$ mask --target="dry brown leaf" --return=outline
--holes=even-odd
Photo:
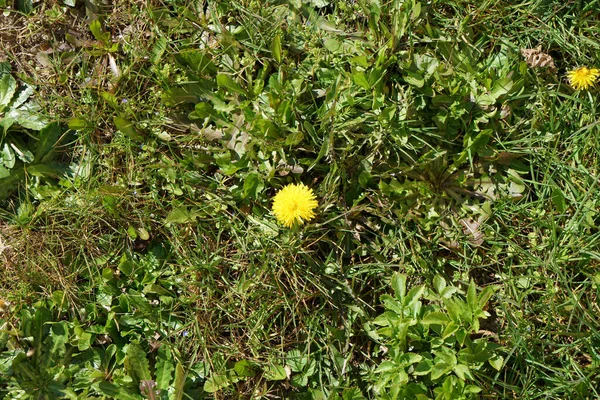
[[[553,58],[548,54],[541,51],[541,46],[531,49],[526,49],[522,48],[520,51],[525,60],[527,64],[530,68],[547,68],[551,71],[556,72],[556,67]]]

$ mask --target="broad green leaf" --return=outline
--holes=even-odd
[[[83,351],[89,348],[90,348],[92,339],[92,334],[88,332],[87,332],[82,328],[79,326],[75,326],[74,331],[76,339],[77,347],[79,351]]]
[[[425,80],[423,76],[421,74],[414,72],[407,71],[405,76],[404,77],[405,81],[410,85],[415,86],[418,88],[422,88],[424,86]]]
[[[471,279],[468,289],[467,294],[467,303],[469,308],[472,313],[477,314],[479,304],[477,296],[476,287],[474,280]]]
[[[236,82],[231,78],[231,76],[224,74],[218,74],[216,80],[217,84],[219,87],[223,87],[229,90],[229,91],[238,93],[242,94],[246,94],[246,91]]]
[[[127,136],[133,140],[140,140],[142,137],[135,129],[132,122],[120,116],[115,116],[113,119],[114,124],[119,131]]]
[[[495,356],[489,359],[488,362],[492,367],[498,371],[500,371],[504,363],[504,361],[503,357],[499,355],[495,355]]]
[[[170,386],[172,379],[173,372],[175,368],[172,361],[173,361],[170,349],[168,345],[162,345],[158,351],[157,358],[157,362],[155,368],[156,382],[157,388],[163,390],[167,390]]]
[[[190,68],[195,72],[202,73],[208,76],[213,76],[217,74],[217,69],[210,55],[204,51],[194,49],[190,50],[186,50],[181,52],[176,55],[176,58],[179,63],[184,65]]]
[[[200,120],[204,120],[205,118],[213,116],[215,114],[215,110],[211,104],[207,102],[200,102],[195,105],[195,109],[189,115],[190,119],[194,120],[196,119]]]
[[[7,168],[11,169],[15,166],[16,158],[13,151],[10,147],[8,143],[4,143],[4,145],[0,154],[2,165]]]
[[[457,364],[454,368],[453,370],[456,375],[463,381],[468,379],[473,380],[474,378],[468,366],[466,365],[461,364]]]
[[[405,306],[407,307],[411,307],[415,305],[417,301],[421,298],[426,288],[422,285],[412,288],[406,295],[406,296],[403,301]]]
[[[566,199],[562,192],[558,187],[554,187],[551,198],[554,205],[559,213],[563,213],[565,212],[567,208]]]
[[[161,59],[166,50],[167,46],[167,40],[164,36],[160,36],[156,41],[151,51],[150,61],[154,64],[157,64]]]
[[[34,88],[31,86],[27,85],[23,86],[20,90],[16,92],[16,97],[13,98],[10,104],[10,107],[14,109],[14,108],[18,108],[26,102],[34,92]]]
[[[174,389],[174,396],[173,400],[182,400],[184,393],[184,389],[186,378],[186,374],[182,364],[178,362],[175,369],[175,380],[173,385]]]
[[[283,366],[275,364],[269,364],[264,370],[264,377],[266,380],[273,381],[277,381],[284,380],[287,378],[287,374],[285,369]]]
[[[281,38],[280,34],[277,34],[274,38],[271,44],[271,50],[273,57],[277,62],[277,63],[281,63],[282,59],[282,47]]]
[[[255,173],[249,173],[244,180],[243,189],[243,198],[250,198],[254,199],[258,198],[259,193],[264,189],[264,184],[259,174]]]
[[[76,131],[85,129],[89,127],[90,127],[90,125],[85,119],[76,117],[69,120],[68,125],[69,129],[74,130]]]
[[[17,10],[18,10],[24,14],[30,14],[33,10],[33,4],[32,0],[17,0],[16,4],[17,6]]]
[[[52,345],[50,352],[56,360],[64,355],[66,351],[66,345],[69,340],[69,329],[68,324],[65,320],[60,322],[56,322],[52,324],[50,334]]]
[[[31,175],[39,177],[51,177],[56,178],[60,177],[63,173],[64,168],[61,168],[60,166],[45,164],[34,164],[26,168],[27,172]]]
[[[481,392],[482,390],[481,388],[474,385],[467,385],[464,390],[465,393],[469,393],[476,394]]]
[[[364,400],[365,398],[360,389],[354,387],[352,388],[347,388],[343,390],[342,395],[342,400]]]
[[[181,206],[183,207],[178,207],[173,209],[169,213],[166,218],[166,223],[185,223],[190,222],[195,220],[197,216],[192,212],[185,206]]]
[[[324,47],[328,50],[333,53],[338,53],[342,51],[343,49],[342,43],[336,39],[332,38],[329,38],[324,41]]]
[[[495,82],[493,87],[490,93],[491,97],[496,101],[500,97],[508,93],[512,88],[514,83],[510,77],[505,77],[500,79]]]
[[[108,396],[110,398],[118,398],[119,394],[120,394],[119,389],[116,385],[106,381],[103,381],[98,384],[98,388],[99,392],[103,394],[104,396]]]
[[[118,266],[119,271],[120,271],[127,276],[129,276],[133,273],[134,267],[133,263],[129,260],[125,254],[121,257],[121,259]]]
[[[35,156],[35,163],[45,163],[51,160],[54,155],[54,151],[62,136],[63,132],[59,124],[57,123],[52,123],[41,130],[39,134],[39,142],[38,140]]]
[[[433,365],[431,373],[431,378],[432,380],[436,380],[445,375],[449,372],[452,371],[453,367],[443,362],[438,362]]]
[[[374,371],[374,373],[384,373],[390,371],[395,370],[399,367],[398,366],[395,362],[391,361],[387,360],[389,361],[384,361],[381,363],[379,365]]]
[[[436,275],[433,280],[433,284],[435,289],[438,294],[442,294],[442,293],[446,287],[446,283],[445,279],[441,276],[440,275]]]
[[[450,320],[450,319],[446,313],[442,312],[431,312],[427,314],[426,314],[422,320],[421,323],[428,325],[431,324],[437,324],[444,325],[451,321]]]
[[[102,43],[104,47],[108,47],[110,38],[110,34],[108,33],[104,33],[102,29],[100,21],[96,19],[91,22],[89,26],[92,33],[96,40],[97,40]]]
[[[7,74],[10,74],[11,70],[11,66],[9,62],[5,61],[1,62],[0,63],[0,77],[1,77]]]
[[[108,105],[114,109],[118,109],[119,105],[116,96],[112,93],[105,91],[104,91],[100,93],[102,98],[103,98]]]
[[[11,119],[25,128],[33,130],[41,130],[49,124],[49,120],[42,114],[39,105],[30,101],[15,109],[11,109],[5,116],[5,118]]]
[[[11,171],[5,167],[0,165],[0,179],[6,178],[10,176],[11,175]]]
[[[431,372],[433,365],[433,361],[427,358],[423,358],[415,367],[413,373],[413,375],[420,376],[426,375]]]
[[[146,352],[137,344],[131,343],[127,345],[126,354],[124,362],[124,366],[127,373],[134,381],[137,385],[144,380],[152,380],[148,361],[146,357]]]
[[[131,240],[136,240],[137,238],[137,233],[135,227],[131,226],[129,226],[126,232],[127,232],[127,234]]]
[[[17,158],[27,164],[33,163],[34,159],[34,155],[27,149],[22,150],[13,143],[11,143],[11,146]]]
[[[478,301],[479,309],[484,309],[485,306],[496,290],[496,287],[492,286],[486,286],[481,292],[478,297]]]
[[[399,300],[403,300],[405,296],[406,292],[406,276],[402,274],[398,273],[395,273],[392,278],[391,283],[396,296]]]
[[[227,374],[212,374],[206,381],[203,388],[205,392],[210,393],[214,393],[230,385],[230,380]]]
[[[367,90],[371,90],[371,86],[363,72],[356,72],[352,75],[352,79],[354,83],[362,87]]]
[[[4,74],[0,79],[0,112],[9,104],[12,98],[16,91],[17,83],[15,79],[9,74]]]
[[[234,370],[238,376],[247,377],[252,377],[256,375],[256,369],[255,365],[251,362],[247,360],[241,360],[237,362],[236,362],[234,366]]]

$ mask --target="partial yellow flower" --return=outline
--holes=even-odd
[[[286,227],[291,227],[296,224],[301,224],[305,221],[308,221],[315,217],[314,209],[319,205],[312,189],[303,184],[288,184],[277,193],[273,199],[272,210],[277,220]]]
[[[600,75],[600,70],[595,68],[580,67],[574,70],[567,72],[567,76],[570,84],[574,89],[578,90],[583,89],[587,89],[595,84],[597,80]]]

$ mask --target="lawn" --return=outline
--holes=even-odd
[[[299,399],[322,400],[397,399],[597,399],[600,395],[600,129],[596,110],[600,97],[600,0],[555,0],[241,0],[0,0],[0,371],[0,399]]]

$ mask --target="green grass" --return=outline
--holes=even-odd
[[[424,398],[583,399],[600,398],[600,234],[598,230],[600,139],[596,115],[598,87],[574,92],[564,74],[577,66],[599,67],[600,2],[539,0],[512,2],[501,0],[403,1],[145,1],[92,6],[86,2],[41,2],[28,13],[6,9],[8,24],[0,23],[0,43],[6,43],[0,61],[8,61],[19,85],[31,84],[42,115],[59,124],[63,136],[46,158],[8,166],[8,155],[44,144],[44,133],[16,124],[2,135],[0,158],[13,178],[1,177],[0,252],[0,398],[195,399],[200,398],[411,399],[422,389]],[[301,182],[312,188],[320,201],[316,219],[293,230],[279,225],[270,211],[272,198],[284,184]],[[390,337],[385,324],[394,325],[385,295],[398,295],[397,272],[408,277],[408,289],[425,285],[422,301],[406,307],[413,319],[407,347],[403,347],[400,328]],[[469,364],[471,377],[447,370],[440,379],[401,365],[401,355],[443,360],[441,345],[465,363],[465,352],[488,343]],[[434,309],[454,318],[450,306],[434,294],[440,279],[460,289],[456,296],[471,307],[456,319],[457,331],[439,339],[447,321],[429,325],[423,315]],[[539,46],[554,59],[557,71],[528,67],[519,50]],[[473,327],[470,281],[478,293],[494,290],[478,329]],[[392,366],[406,371],[408,382],[384,381],[384,370]],[[154,381],[161,393],[139,387]]]

